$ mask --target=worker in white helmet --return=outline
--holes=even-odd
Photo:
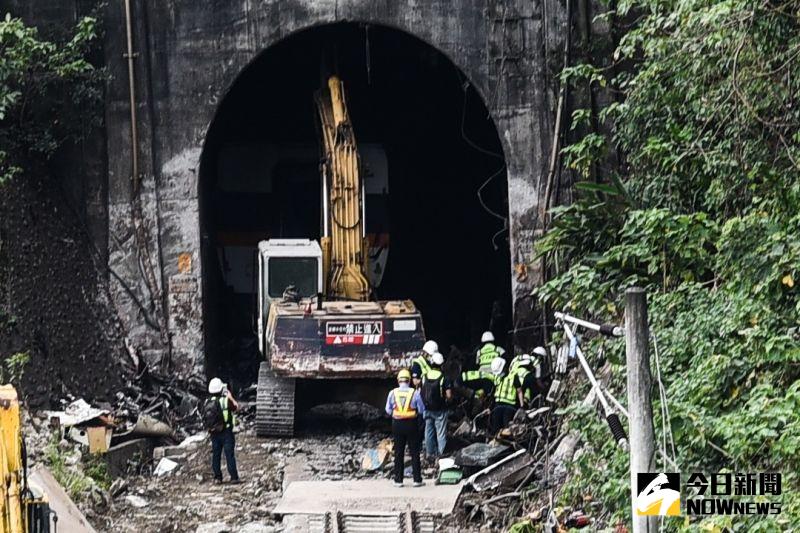
[[[425,406],[424,418],[425,422],[425,450],[426,460],[430,465],[440,456],[444,454],[447,441],[448,403],[452,402],[453,388],[453,382],[443,374],[442,369],[444,358],[441,353],[435,352],[431,358],[429,371],[423,377],[421,389],[422,400]]]
[[[533,356],[529,356],[529,362],[520,370],[519,375],[521,382],[521,386],[526,403],[530,404],[539,396],[544,396],[547,390],[548,386],[542,374],[542,369],[544,358],[547,357],[547,350],[540,346],[533,349]]]
[[[420,386],[422,378],[427,374],[431,367],[430,362],[430,358],[439,351],[438,343],[433,340],[427,340],[422,347],[422,352],[415,358],[412,360],[411,369],[412,384],[416,389]]]
[[[438,343],[433,340],[427,340],[423,346],[420,354],[412,360],[410,369],[411,379],[411,384],[414,388],[419,390],[422,384],[422,379],[431,368],[430,360],[439,350]],[[417,435],[421,449],[425,435],[425,419],[420,415],[417,420],[418,424],[418,431]]]
[[[204,405],[203,415],[204,425],[210,434],[212,447],[212,469],[215,483],[222,483],[221,460],[222,453],[224,450],[227,469],[230,477],[230,482],[236,484],[241,482],[238,474],[235,456],[235,439],[233,431],[235,423],[235,413],[238,409],[238,405],[225,384],[217,376],[209,381],[208,392],[210,396]]]
[[[502,357],[505,353],[505,350],[495,344],[495,337],[491,331],[485,331],[482,335],[481,339],[482,347],[476,351],[476,364],[479,369],[488,373],[491,372],[491,364],[494,359],[498,357]]]

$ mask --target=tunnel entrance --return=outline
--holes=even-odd
[[[342,23],[316,27],[297,33],[267,49],[242,72],[219,107],[205,141],[200,168],[200,189],[206,359],[208,372],[239,383],[254,381],[260,359],[255,334],[256,285],[255,266],[257,242],[270,238],[320,238],[321,228],[319,145],[313,96],[328,74],[336,74],[344,81],[348,105],[365,171],[366,230],[377,269],[369,274],[379,299],[412,299],[422,312],[427,337],[436,339],[446,355],[452,345],[463,351],[473,348],[483,330],[490,326],[501,343],[507,342],[511,323],[511,280],[508,235],[505,229],[508,209],[505,163],[498,133],[479,94],[450,60],[428,44],[402,31],[375,25]]]

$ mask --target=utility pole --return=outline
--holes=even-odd
[[[636,499],[638,495],[637,473],[653,472],[655,468],[654,453],[654,434],[651,395],[651,375],[649,363],[649,333],[646,292],[642,288],[634,287],[626,289],[625,323],[629,425],[631,499],[633,533],[655,533],[658,529],[656,516],[638,516],[636,508]]]

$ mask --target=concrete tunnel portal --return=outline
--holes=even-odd
[[[271,238],[320,238],[321,228],[319,148],[313,95],[327,74],[336,73],[345,83],[347,100],[363,164],[366,183],[366,232],[372,245],[369,251],[381,268],[371,275],[378,299],[407,298],[413,300],[422,312],[427,336],[436,339],[446,354],[452,344],[465,352],[474,346],[483,330],[491,326],[501,343],[510,341],[512,306],[510,260],[507,227],[508,201],[505,161],[498,133],[481,96],[455,64],[435,48],[405,32],[384,26],[349,22],[318,26],[295,33],[265,50],[241,72],[218,108],[205,140],[200,167],[200,218],[202,245],[205,349],[207,371],[242,385],[254,382],[260,360],[254,326],[256,291],[254,268],[257,242]]]

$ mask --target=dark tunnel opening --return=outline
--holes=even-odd
[[[327,74],[335,73],[344,81],[347,101],[366,174],[366,231],[380,272],[371,275],[379,299],[412,299],[422,312],[427,337],[436,339],[445,354],[453,344],[463,351],[473,348],[484,329],[491,327],[501,343],[507,343],[511,326],[511,282],[508,234],[503,228],[508,209],[506,173],[498,133],[481,98],[454,64],[431,46],[406,33],[386,27],[351,23],[314,27],[294,35],[269,48],[246,68],[220,105],[205,142],[200,169],[201,229],[203,241],[204,309],[207,368],[212,374],[243,383],[255,380],[259,359],[254,324],[256,295],[255,256],[258,242],[270,238],[320,238],[321,228],[319,145],[313,96]]]

